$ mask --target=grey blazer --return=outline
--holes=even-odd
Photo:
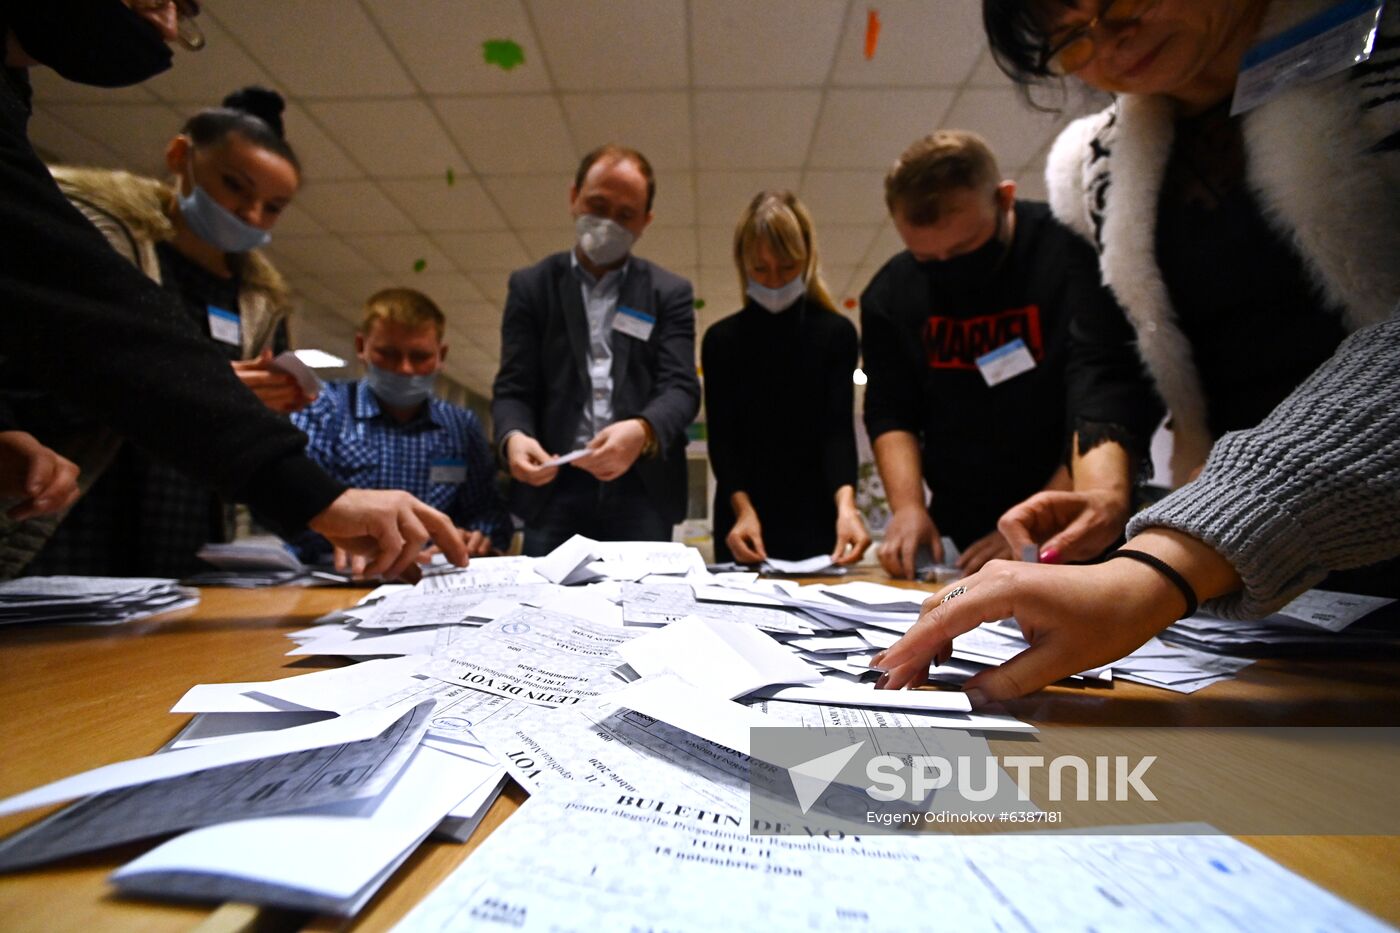
[[[511,274],[501,328],[501,364],[493,386],[492,415],[497,448],[508,434],[517,430],[536,438],[550,453],[570,451],[591,389],[587,368],[588,326],[579,282],[572,271],[569,252],[559,252]],[[656,317],[656,323],[646,341],[613,330],[611,335],[614,420],[644,417],[654,429],[661,449],[657,458],[639,460],[634,467],[656,509],[676,523],[684,518],[686,506],[685,430],[698,412],[701,393],[695,365],[693,291],[690,282],[648,261],[633,256],[618,303]],[[513,482],[510,508],[528,523],[533,523],[553,494],[554,484],[537,487]]]

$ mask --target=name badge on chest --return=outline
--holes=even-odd
[[[625,306],[619,305],[612,324],[612,329],[616,331],[643,341],[648,341],[656,323],[656,317],[647,313]]]
[[[1231,116],[1246,112],[1294,86],[1314,82],[1367,61],[1372,55],[1384,0],[1342,0],[1292,28],[1258,43],[1246,52],[1242,62],[1231,107]]]
[[[1036,363],[1025,343],[1021,338],[1017,338],[977,358],[975,362],[989,388],[1036,368]]]
[[[450,484],[457,485],[465,482],[467,470],[465,460],[461,458],[439,457],[431,460],[429,480],[431,484]]]
[[[213,305],[208,305],[207,309],[209,333],[214,340],[235,346],[241,346],[241,324],[239,314]]]

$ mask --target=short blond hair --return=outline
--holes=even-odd
[[[822,275],[813,223],[807,209],[790,190],[764,190],[754,197],[741,215],[734,234],[733,253],[740,281],[740,295],[745,294],[748,286],[746,265],[755,259],[759,243],[766,243],[778,259],[799,263],[808,298],[827,310],[836,310]]]
[[[995,156],[984,139],[976,133],[960,130],[940,130],[913,143],[894,163],[885,177],[885,195],[887,207],[892,216],[901,214],[906,222],[914,226],[929,226],[937,223],[942,212],[944,196],[954,190],[986,191],[990,195],[1000,183],[1001,177]]]
[[[388,288],[373,294],[366,302],[362,319],[358,330],[361,335],[367,335],[376,321],[387,321],[407,327],[416,328],[431,323],[435,328],[439,341],[445,337],[445,315],[433,301],[421,292],[407,288]]]

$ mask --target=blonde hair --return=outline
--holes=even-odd
[[[735,229],[733,252],[739,278],[741,294],[746,294],[748,283],[746,267],[756,256],[757,247],[761,243],[768,245],[778,259],[797,262],[802,266],[801,277],[806,284],[806,293],[809,300],[821,307],[834,312],[836,308],[822,276],[817,245],[811,218],[806,209],[793,193],[787,190],[766,190],[758,193],[744,210]]]
[[[388,288],[375,293],[367,300],[359,329],[360,335],[367,335],[375,322],[383,320],[415,329],[431,322],[435,329],[440,342],[445,335],[445,316],[435,303],[421,292],[407,288]]]
[[[994,191],[1001,179],[996,159],[986,141],[976,133],[960,130],[941,130],[917,141],[905,150],[887,173],[885,181],[885,199],[891,215],[901,213],[907,223],[919,227],[935,225],[941,215],[943,197],[953,190]]]

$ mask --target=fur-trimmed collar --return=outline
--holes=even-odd
[[[121,222],[138,238],[154,242],[171,241],[176,234],[170,215],[175,208],[176,194],[170,186],[158,180],[119,170],[64,166],[50,166],[50,172],[66,195],[85,201]],[[274,307],[283,308],[291,303],[290,289],[279,272],[258,250],[243,254],[242,279],[244,287],[264,294]]]

